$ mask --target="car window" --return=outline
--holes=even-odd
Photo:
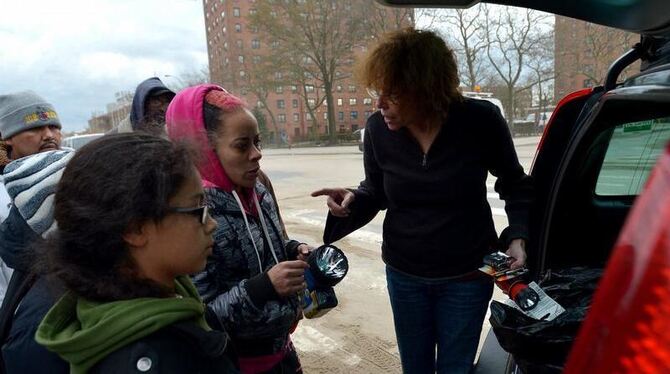
[[[644,186],[650,172],[664,148],[670,138],[670,117],[633,122],[618,125],[614,130],[597,180],[595,193],[600,196],[633,196],[638,195]]]

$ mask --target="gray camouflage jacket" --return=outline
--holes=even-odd
[[[215,243],[212,254],[208,260],[205,270],[193,276],[193,280],[204,301],[218,318],[221,325],[229,334],[240,356],[252,356],[269,354],[277,352],[285,346],[289,332],[301,315],[298,297],[283,298],[277,295],[266,273],[275,263],[258,218],[247,214],[252,235],[261,256],[257,256],[242,215],[241,209],[232,194],[216,188],[206,188],[205,191],[211,215],[218,224],[214,237]],[[296,258],[299,242],[292,240],[284,241],[276,207],[271,195],[263,185],[257,182],[255,187],[261,208],[278,261],[292,260]],[[259,270],[259,257],[263,268]]]

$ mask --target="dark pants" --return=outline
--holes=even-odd
[[[462,373],[466,374],[471,371],[475,357],[483,322],[493,290],[493,284],[490,278],[484,277],[466,281],[450,280],[434,280],[406,275],[386,266],[387,284],[393,313],[396,335],[404,374]]]

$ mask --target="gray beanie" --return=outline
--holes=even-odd
[[[50,125],[55,125],[61,128],[61,123],[53,106],[38,95],[32,91],[24,91],[8,94],[0,95],[0,131],[3,141],[19,133],[29,129]]]

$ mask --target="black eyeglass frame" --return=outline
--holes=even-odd
[[[172,213],[185,214],[192,215],[200,218],[200,222],[202,225],[206,224],[209,213],[209,208],[207,205],[203,205],[203,206],[191,208],[181,208],[177,207],[168,209],[168,212]]]

